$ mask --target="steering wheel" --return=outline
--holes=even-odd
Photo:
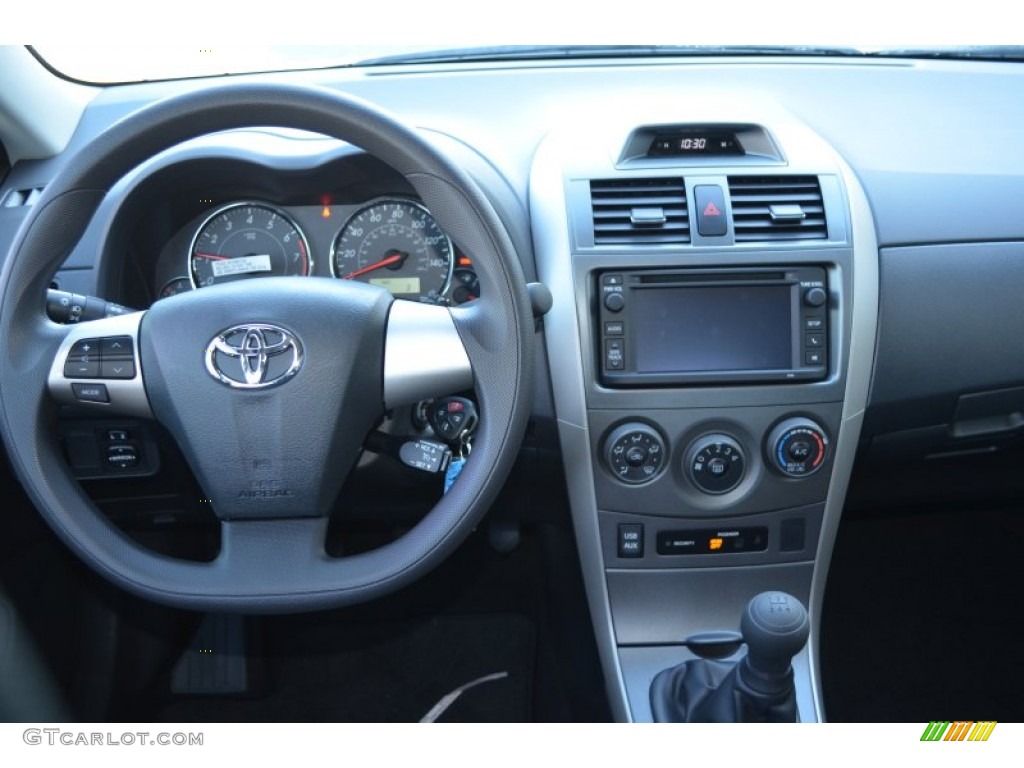
[[[327,89],[266,84],[248,84],[198,90],[154,103],[118,122],[77,153],[49,184],[18,233],[0,276],[0,428],[12,466],[40,513],[71,550],[109,580],[147,599],[187,608],[263,612],[293,612],[339,606],[369,600],[403,586],[437,565],[475,526],[499,492],[520,446],[530,407],[533,325],[526,285],[514,247],[498,215],[472,179],[417,132],[371,104]],[[271,277],[212,286],[160,301],[148,310],[71,326],[56,325],[45,316],[43,298],[50,280],[81,236],[106,192],[127,172],[155,154],[185,140],[220,130],[267,124],[316,132],[354,144],[392,166],[410,182],[447,233],[472,255],[482,286],[482,297],[468,306],[452,308],[395,300],[382,288],[339,279]],[[212,562],[186,561],[157,554],[126,537],[96,508],[71,475],[56,440],[58,401],[85,402],[104,413],[154,417],[174,438],[212,504],[221,524],[221,552]],[[332,558],[324,552],[328,513],[371,428],[389,408],[474,388],[481,416],[471,456],[454,486],[408,533],[384,547],[348,557]],[[119,378],[66,378],[67,357],[98,341],[102,350],[120,350]]]

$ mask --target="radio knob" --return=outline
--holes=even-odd
[[[721,434],[709,434],[697,439],[686,452],[686,471],[692,482],[703,492],[716,495],[726,493],[737,487],[742,480],[745,470],[745,458],[743,450],[737,441],[729,435]]]
[[[619,312],[625,307],[625,299],[621,293],[610,293],[605,296],[604,304],[607,309],[612,312]]]
[[[651,426],[641,423],[627,423],[616,428],[605,441],[604,456],[607,466],[615,478],[624,483],[634,485],[646,483],[655,479],[663,469],[666,449],[665,444],[659,432]]]
[[[804,303],[811,307],[820,307],[824,305],[827,300],[827,294],[824,288],[820,287],[811,287],[804,292],[803,299]]]
[[[824,465],[828,451],[828,438],[823,428],[808,418],[791,418],[783,421],[772,430],[766,442],[766,449],[769,454],[770,462],[780,473],[789,477],[806,477],[816,472]]]

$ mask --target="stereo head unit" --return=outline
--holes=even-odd
[[[599,362],[602,384],[613,387],[778,382],[820,380],[827,376],[829,292],[823,267],[801,267],[663,270],[612,270],[597,274]]]

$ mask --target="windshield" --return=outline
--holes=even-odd
[[[306,45],[212,48],[183,47],[107,48],[79,46],[33,46],[34,53],[58,74],[77,81],[99,84],[109,84],[233,74],[341,67],[463,62],[522,61],[548,59],[629,57],[672,57],[722,55],[833,56],[872,56],[926,58],[962,58],[992,60],[1024,60],[1024,46],[910,46],[886,47],[788,45],[510,45],[460,47],[429,45],[349,45]]]
[[[199,48],[195,46],[118,48],[87,46],[37,45],[31,47],[35,54],[57,73],[69,79],[96,84],[110,84],[246,73],[266,72],[348,66],[363,60],[431,50],[438,46],[384,45],[332,45],[296,45]]]

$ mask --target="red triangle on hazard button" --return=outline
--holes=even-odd
[[[720,216],[721,214],[720,210],[715,206],[713,202],[708,202],[708,203],[703,212],[703,216]]]

